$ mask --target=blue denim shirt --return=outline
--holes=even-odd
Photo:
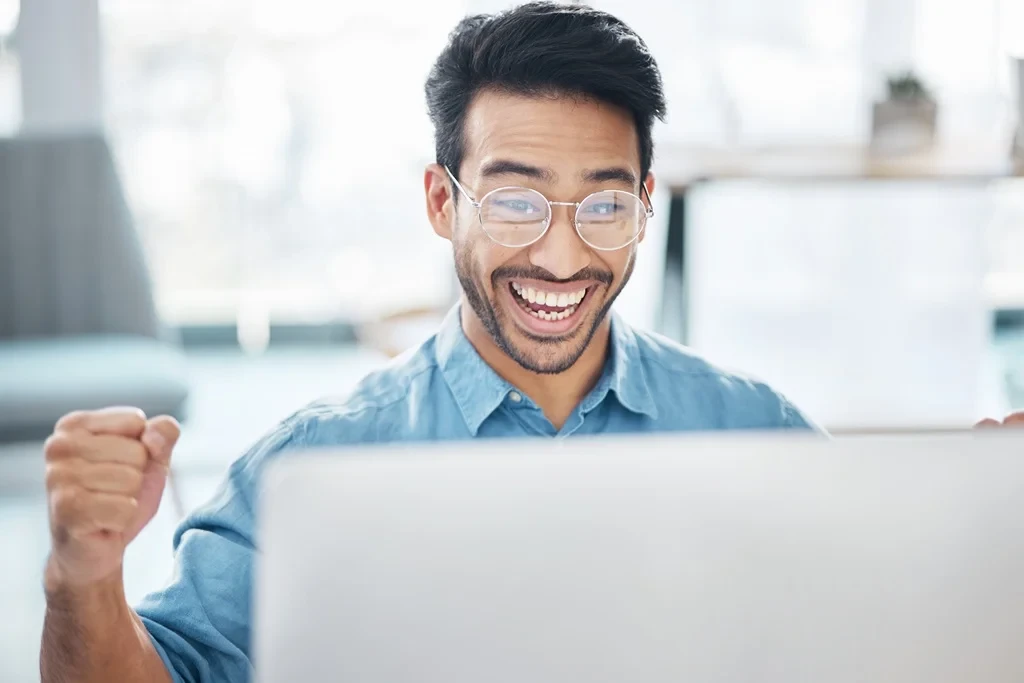
[[[267,460],[287,451],[307,447],[393,441],[456,440],[478,437],[566,437],[577,434],[747,429],[815,428],[784,398],[764,384],[723,371],[671,341],[634,329],[612,314],[610,354],[602,376],[559,431],[554,428],[537,406],[490,369],[463,334],[456,306],[433,338],[383,369],[366,377],[345,400],[317,402],[292,415],[233,464],[214,499],[188,516],[174,534],[175,572],[168,586],[146,597],[136,610],[176,682],[235,683],[251,680],[250,620],[252,565],[258,544],[253,532],[259,474]]]

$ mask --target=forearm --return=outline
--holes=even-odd
[[[64,585],[48,571],[46,581],[47,607],[44,624],[40,661],[41,683],[108,683],[113,680],[122,683],[171,683],[171,678],[139,618],[126,602],[120,577],[86,588],[74,588]]]

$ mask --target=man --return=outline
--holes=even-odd
[[[189,516],[175,534],[176,569],[172,583],[132,610],[125,601],[121,571],[124,549],[156,512],[179,426],[169,417],[148,418],[129,408],[67,415],[46,444],[53,549],[44,574],[48,605],[41,658],[44,682],[240,682],[250,675],[250,582],[255,544],[253,518],[260,472],[269,459],[295,448],[368,442],[691,430],[815,428],[793,405],[764,384],[721,371],[669,341],[632,329],[609,310],[632,273],[654,192],[651,128],[666,113],[660,74],[642,39],[615,18],[585,7],[532,4],[494,16],[471,17],[459,24],[425,84],[429,111],[435,128],[437,161],[425,170],[426,213],[436,233],[451,241],[463,298],[433,339],[384,370],[368,376],[346,401],[311,405],[292,416],[235,463],[215,499]]]

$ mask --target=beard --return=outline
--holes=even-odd
[[[469,245],[457,246],[453,247],[456,273],[467,301],[489,335],[499,348],[525,370],[538,374],[559,374],[571,368],[585,351],[633,272],[636,256],[631,257],[617,288],[612,292],[613,277],[610,272],[587,268],[560,282],[592,280],[603,283],[609,294],[589,322],[585,321],[569,334],[559,337],[538,336],[516,327],[514,322],[508,320],[502,307],[488,298],[480,278],[476,275]],[[499,282],[517,278],[553,281],[549,273],[535,268],[516,266],[503,266],[491,272],[491,292],[499,292]],[[512,342],[511,335],[514,329],[532,343],[527,349]]]

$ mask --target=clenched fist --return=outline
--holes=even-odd
[[[180,433],[179,424],[172,418],[164,416],[148,419],[140,410],[131,408],[112,408],[70,413],[61,419],[45,445],[46,475],[52,543],[52,551],[47,569],[47,580],[67,586],[83,586],[108,578],[120,571],[125,549],[156,513],[164,490],[171,453]]]

